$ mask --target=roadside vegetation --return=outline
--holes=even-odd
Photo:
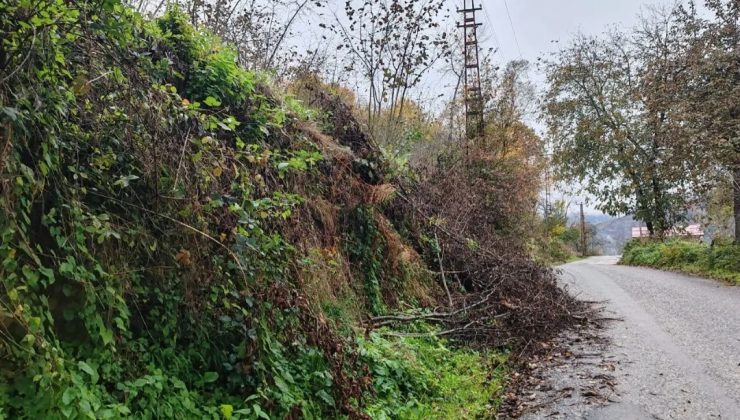
[[[500,396],[504,389],[507,370],[507,354],[452,349],[447,341],[433,338],[382,337],[383,331],[371,334],[368,339],[360,339],[360,355],[370,363],[376,395],[368,402],[368,414],[375,419],[391,419],[395,418],[414,419],[434,418],[439,419],[488,417],[495,413],[501,403]]]
[[[730,240],[717,240],[710,244],[706,244],[702,242],[685,240],[670,240],[665,242],[644,240],[646,241],[637,240],[628,243],[625,247],[620,262],[621,264],[652,267],[662,269],[679,271],[723,280],[740,285],[740,246]]]
[[[571,262],[589,256],[599,255],[600,248],[595,238],[596,234],[594,226],[588,223],[584,224],[585,242],[586,248],[584,252],[580,225],[574,223],[570,223],[568,219],[568,204],[562,200],[556,200],[544,211],[545,215],[540,219],[535,229],[536,234],[531,237],[528,244],[531,254],[536,261],[551,265]]]
[[[543,161],[543,141],[521,121],[521,110],[510,95],[520,95],[521,62],[500,72],[490,66],[489,105],[501,110],[497,120],[478,140],[459,147],[460,113],[436,119],[408,101],[404,87],[414,84],[372,75],[377,92],[366,105],[339,83],[323,82],[319,71],[287,65],[292,50],[253,48],[219,11],[230,10],[244,20],[274,18],[267,9],[232,10],[223,3],[184,2],[183,6],[141,14],[121,1],[68,2],[45,0],[34,2],[0,2],[0,418],[476,418],[496,415],[508,371],[540,342],[583,321],[587,307],[557,287],[553,271],[531,260],[526,244],[541,217],[531,212],[537,205]],[[398,70],[429,66],[426,50],[395,64]],[[402,18],[415,23],[416,13],[437,13],[409,0]],[[391,109],[383,109],[386,92],[399,94]],[[384,23],[384,14],[353,16]],[[422,31],[438,30],[429,15]],[[450,103],[450,113],[461,108],[459,96]],[[383,135],[391,122],[398,138]],[[400,48],[404,45],[373,43],[373,47]],[[279,40],[290,31],[277,25]]]

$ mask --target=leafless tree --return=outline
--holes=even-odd
[[[344,15],[336,17],[336,23],[330,28],[341,36],[342,42],[339,48],[347,51],[346,71],[358,71],[368,87],[367,104],[367,117],[369,122],[383,110],[389,110],[391,118],[398,118],[403,114],[410,91],[420,83],[425,75],[439,59],[449,54],[448,33],[441,29],[440,20],[443,16],[446,2],[442,0],[350,0],[345,3]]]

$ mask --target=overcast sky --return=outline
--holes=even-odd
[[[618,25],[622,27],[631,27],[637,23],[639,14],[646,6],[672,4],[672,1],[660,0],[484,0],[476,0],[476,4],[482,4],[484,11],[482,18],[483,30],[487,37],[487,46],[498,47],[498,57],[504,62],[520,58],[520,51],[523,58],[533,61],[544,53],[555,51],[558,45],[552,41],[567,42],[577,32],[588,34],[599,34],[612,25]],[[510,14],[511,22],[507,19]],[[507,3],[509,12],[507,16]]]
[[[640,12],[651,6],[670,5],[675,2],[668,0],[481,0],[476,0],[476,4],[482,4],[484,11],[479,20],[483,25],[484,48],[492,47],[498,49],[495,58],[501,63],[522,58],[534,63],[537,59],[557,50],[561,44],[566,44],[578,32],[590,35],[598,35],[614,25],[626,29],[638,24]],[[553,191],[554,198],[563,198],[574,203],[581,201],[579,197],[563,196],[561,192]],[[595,203],[587,203],[585,210],[591,214],[601,214],[594,208]],[[540,84],[543,84],[542,76],[535,73],[530,76]],[[543,129],[540,124],[530,121],[539,130]],[[573,204],[570,210],[574,211]]]
[[[615,26],[628,30],[639,22],[639,15],[650,7],[675,4],[676,0],[475,0],[476,6],[482,5],[484,11],[478,13],[477,18],[482,25],[479,35],[481,49],[495,48],[494,61],[500,65],[522,58],[535,64],[539,57],[545,58],[566,44],[578,33],[589,35],[597,35]],[[420,89],[432,98],[442,93],[441,101],[453,93],[456,80],[448,72],[429,76]],[[454,11],[463,5],[463,0],[447,0],[451,14],[458,22],[462,17]],[[530,76],[536,83],[540,89],[544,88],[544,77],[533,68]],[[334,0],[330,2],[329,10],[341,13],[345,0]],[[544,127],[533,118],[527,122],[541,133]],[[594,209],[594,203],[588,203],[585,210],[589,213],[601,213]],[[563,197],[568,201],[579,202],[582,198],[574,197]],[[554,191],[554,198],[560,198],[562,193]],[[307,27],[314,26],[306,21]]]
[[[522,58],[534,63],[540,57],[544,57],[558,49],[560,45],[565,44],[579,32],[589,35],[596,35],[606,31],[611,25],[627,29],[638,23],[638,15],[648,7],[674,4],[677,0],[474,0],[476,5],[484,8],[477,15],[478,22],[482,24],[479,35],[481,49],[495,48],[494,61],[501,65],[513,60]],[[438,92],[440,88],[451,93],[456,80],[448,80],[449,73],[438,75],[430,75],[423,90]],[[312,17],[300,23],[298,44],[315,44],[317,40],[306,36],[306,29],[317,26]],[[326,12],[319,18],[332,20],[332,14],[343,15],[345,0],[330,0]],[[459,22],[463,15],[456,13],[456,8],[462,8],[464,0],[446,0],[449,13],[454,20],[447,23],[453,31],[455,22]],[[540,84],[544,83],[541,76],[532,73],[533,78]],[[465,0],[465,4],[470,5],[471,0]]]

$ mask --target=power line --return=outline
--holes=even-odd
[[[494,26],[487,11],[485,7],[483,7],[483,10],[484,16],[491,30],[496,48],[497,50],[501,48],[501,45]]]
[[[521,59],[523,59],[523,54],[522,56],[521,50],[513,23],[510,13],[507,0],[504,0],[505,7],[507,15],[513,35],[520,58]]]

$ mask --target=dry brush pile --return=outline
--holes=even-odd
[[[525,192],[531,179],[519,180],[505,165],[496,167],[483,149],[477,149],[466,157],[440,167],[423,181],[403,184],[399,197],[388,209],[389,216],[422,254],[430,267],[435,267],[437,281],[447,285],[447,295],[431,313],[377,317],[372,320],[376,326],[391,325],[422,319],[443,326],[441,334],[473,346],[486,348],[506,346],[525,354],[532,343],[550,338],[566,329],[587,321],[592,314],[590,307],[572,296],[557,284],[555,272],[532,261],[526,252],[521,236],[522,212],[531,207]]]

